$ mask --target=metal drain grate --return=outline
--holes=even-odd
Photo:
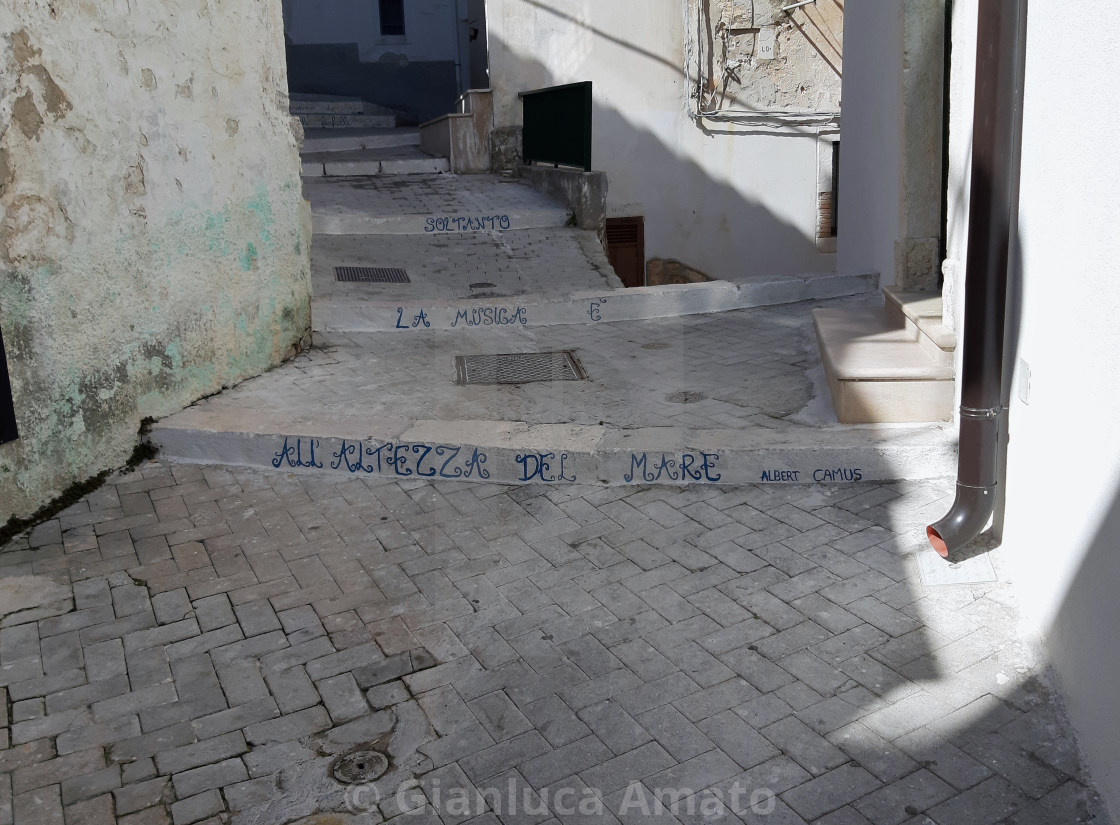
[[[458,384],[517,384],[550,381],[577,381],[586,379],[585,373],[572,351],[543,352],[457,356],[455,360]]]
[[[335,268],[336,281],[341,282],[397,283],[411,283],[405,270],[401,268],[386,268],[355,266],[339,266]]]

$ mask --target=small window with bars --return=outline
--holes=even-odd
[[[404,0],[379,0],[379,10],[380,30],[381,36],[405,36]]]

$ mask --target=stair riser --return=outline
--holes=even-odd
[[[445,173],[449,171],[448,161],[444,158],[419,159],[374,161],[357,161],[318,163],[303,162],[302,173],[305,177],[341,177],[387,175],[428,174]]]
[[[585,293],[547,298],[533,295],[445,302],[333,300],[313,301],[313,322],[316,332],[471,329],[476,328],[589,324],[694,315],[781,304],[804,300],[860,294],[873,287],[873,276],[808,276],[796,282],[784,279],[771,283],[753,283],[741,286],[723,281],[694,284],[638,288],[617,291],[605,296],[598,293]]]
[[[301,116],[312,116],[317,115],[324,116],[365,114],[363,101],[318,102],[310,101],[290,101],[289,110],[292,115]]]
[[[323,137],[307,137],[301,149],[304,154],[324,152],[342,152],[371,149],[384,149],[400,147],[420,146],[419,134],[413,130],[407,130],[397,134],[359,135],[340,134]]]
[[[931,316],[923,317],[920,323],[906,314],[899,302],[890,293],[886,292],[886,309],[893,323],[904,329],[909,336],[920,344],[925,352],[940,366],[952,366],[954,362],[954,348],[944,348],[928,334],[924,324],[940,324],[941,320],[940,316]]]
[[[438,227],[433,231],[435,216],[407,215],[388,217],[377,217],[362,215],[326,215],[313,213],[313,232],[317,234],[338,235],[382,235],[386,234],[449,235],[460,235],[460,230],[442,231]],[[567,210],[552,209],[509,213],[501,216],[488,216],[487,221],[476,230],[461,231],[487,231],[564,227],[569,219]],[[489,222],[489,217],[503,219]]]
[[[164,460],[249,466],[289,473],[314,473],[338,476],[377,476],[413,480],[425,478],[492,483],[528,484],[679,485],[683,483],[734,485],[765,483],[834,484],[952,477],[956,458],[946,450],[920,446],[866,446],[805,448],[789,445],[747,450],[694,445],[683,448],[667,443],[661,448],[639,452],[616,449],[590,450],[543,442],[525,446],[344,440],[339,438],[276,434],[218,433],[157,427],[151,435]]]
[[[298,116],[305,129],[318,129],[322,128],[331,129],[354,128],[393,128],[397,125],[395,117],[382,115],[348,114],[333,114],[319,115],[310,114]]]
[[[825,367],[834,408],[839,421],[846,424],[873,423],[910,423],[948,421],[952,416],[955,386],[953,381],[856,381],[840,380],[829,374]]]
[[[903,316],[904,327],[907,333],[922,346],[923,350],[940,366],[952,366],[954,362],[954,350],[943,349],[917,324],[908,317]]]

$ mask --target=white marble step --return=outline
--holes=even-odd
[[[884,307],[816,309],[813,314],[820,351],[838,419],[843,423],[875,423],[941,421],[951,418],[954,394],[953,365],[939,364],[905,328],[896,324],[891,311]]]
[[[956,334],[942,323],[942,299],[940,293],[916,292],[902,290],[896,286],[888,286],[883,289],[886,305],[897,325],[905,329],[912,339],[917,341],[936,363],[943,366],[953,366],[956,343]]]

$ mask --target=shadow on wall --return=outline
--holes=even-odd
[[[833,271],[835,256],[818,253],[815,238],[711,173],[685,154],[681,146],[670,143],[680,122],[676,112],[653,112],[667,123],[666,135],[657,134],[596,97],[593,103],[593,169],[608,174],[607,217],[645,214],[646,258],[675,258],[718,279],[731,280],[746,276]],[[753,133],[735,137],[707,130],[700,139],[709,142],[711,154],[720,153],[727,161],[729,178],[757,181],[775,173],[770,167],[778,156],[789,157],[789,163],[804,164],[813,183],[791,197],[804,205],[807,227],[816,223],[816,137],[808,134],[778,135]],[[539,61],[503,48],[502,74],[524,80],[524,91],[570,82],[570,78],[560,78]],[[495,131],[495,165],[509,169],[520,161],[520,128],[504,127]],[[788,151],[795,141],[802,144],[801,151]],[[788,202],[789,192],[776,193]]]
[[[398,60],[383,59],[377,62],[360,61],[357,43],[323,44],[288,44],[286,49],[290,93],[327,94],[356,97],[372,103],[412,115],[418,124],[453,111],[458,94],[454,61],[408,61],[402,57]]]
[[[1115,631],[1120,625],[1120,601],[1116,597],[1116,584],[1120,579],[1120,555],[1117,551],[1120,534],[1120,488],[1117,488],[1111,505],[1085,555],[1050,628],[1047,648],[1064,680],[1076,686],[1077,701],[1069,703],[1074,716],[1083,727],[1089,719],[1094,730],[1091,740],[1085,742],[1089,757],[1097,768],[1099,785],[1112,795],[1109,800],[1115,805],[1120,784],[1120,763],[1117,758],[1117,745],[1120,741],[1120,716],[1116,712],[1117,685],[1120,680],[1120,662],[1115,643]]]

